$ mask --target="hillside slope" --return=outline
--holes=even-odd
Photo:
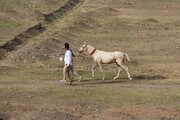
[[[0,45],[2,45],[15,36],[24,31],[30,27],[36,24],[44,19],[43,16],[43,14],[47,14],[57,9],[64,4],[67,0],[25,0],[1,0],[0,3]]]
[[[18,63],[18,61],[24,61],[25,64],[32,63],[45,62],[45,64],[50,61],[54,61],[54,65],[58,61],[59,54],[62,50],[62,46],[64,42],[69,42],[74,50],[77,51],[78,49],[85,41],[99,49],[102,49],[106,51],[115,51],[115,50],[127,52],[132,56],[136,58],[150,59],[149,56],[159,57],[157,59],[161,56],[166,56],[171,59],[177,58],[179,61],[179,39],[180,35],[179,31],[180,25],[179,11],[176,10],[179,9],[179,2],[175,1],[157,1],[151,0],[147,2],[144,0],[138,2],[131,0],[127,1],[123,0],[119,1],[111,0],[102,0],[97,2],[96,0],[86,0],[82,6],[75,10],[71,13],[67,15],[62,19],[51,24],[47,25],[47,31],[39,36],[32,38],[29,43],[22,47],[18,50],[11,53],[7,58],[8,61]]]

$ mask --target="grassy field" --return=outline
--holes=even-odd
[[[64,16],[63,19],[58,19],[54,22],[47,25],[45,32],[29,40],[27,44],[21,45],[18,49],[7,54],[5,59],[1,60],[0,65],[0,117],[14,120],[24,119],[47,120],[51,119],[56,120],[126,120],[180,120],[180,51],[180,19],[179,15],[180,3],[178,0],[118,0],[84,0],[82,4],[75,9]],[[114,81],[111,79],[116,75],[117,71],[116,65],[103,65],[106,74],[106,78],[103,82],[101,79],[102,75],[97,67],[95,79],[91,77],[91,67],[93,64],[92,58],[86,53],[80,56],[77,51],[85,41],[98,49],[109,51],[122,51],[127,53],[133,61],[125,63],[129,68],[133,80],[129,81],[125,72],[123,71],[118,79]],[[64,83],[59,82],[62,78],[62,69],[63,63],[59,62],[59,54],[62,50],[62,47],[65,42],[69,42],[76,55],[74,59],[75,65],[79,73],[83,78],[82,82],[77,82],[78,78],[74,77],[74,82],[72,86],[68,86]],[[47,13],[59,7],[67,1],[47,0],[31,1],[36,6],[34,10],[19,0],[13,0],[13,4],[8,4],[9,1],[0,2],[0,10],[8,9],[13,10],[18,7],[18,10],[25,7],[29,10],[36,16],[38,12]],[[29,17],[36,20],[27,22],[23,19],[24,22],[5,18],[0,15],[0,36],[2,40],[0,44],[2,44],[13,36],[14,36],[27,27],[26,24],[30,25],[38,22],[37,17]],[[9,32],[12,28],[14,32]],[[25,9],[24,13],[28,12]],[[12,13],[7,16],[12,16]],[[20,26],[24,29],[19,28]]]
[[[68,86],[64,83],[60,83],[59,81],[62,77],[62,73],[61,69],[47,68],[39,68],[5,67],[1,67],[1,78],[0,93],[1,101],[0,107],[1,113],[5,113],[10,116],[14,119],[28,118],[39,119],[44,119],[44,117],[51,119],[55,119],[63,118],[62,114],[57,118],[53,113],[59,112],[71,114],[72,115],[81,117],[78,119],[85,119],[89,118],[103,119],[106,114],[109,119],[119,119],[122,117],[126,119],[130,119],[129,117],[133,117],[132,119],[145,119],[145,115],[149,119],[179,119],[179,98],[180,100],[179,76],[174,77],[166,76],[167,77],[149,75],[133,76],[134,80],[130,82],[122,72],[121,78],[115,81],[111,80],[114,74],[114,70],[110,72],[106,71],[106,75],[108,73],[107,79],[104,81],[101,80],[101,74],[97,70],[96,80],[92,80],[90,71],[79,71],[83,78],[82,82],[75,81],[72,86]],[[120,116],[114,116],[110,113],[116,113]],[[73,78],[76,80],[78,78]],[[93,116],[96,114],[95,118]]]

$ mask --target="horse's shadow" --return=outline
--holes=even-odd
[[[76,83],[78,84],[72,84],[75,85],[81,85],[94,84],[116,84],[124,82],[125,81],[117,80],[81,80],[83,81]]]
[[[159,75],[151,75],[153,76],[147,75],[138,75],[140,76],[135,76],[131,77],[134,79],[130,81],[129,79],[125,78],[120,78],[116,80],[113,80],[109,78],[110,79],[102,80],[98,79],[96,80],[83,80],[80,82],[76,84],[72,84],[75,85],[79,85],[94,84],[114,84],[125,83],[129,82],[133,81],[131,82],[136,81],[144,81],[159,80],[164,80],[168,78],[168,77],[163,76]]]
[[[169,77],[158,75],[140,75],[136,76],[134,76],[132,77],[136,80],[163,80],[168,78]]]

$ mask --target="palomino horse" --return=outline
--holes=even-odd
[[[129,56],[125,53],[116,51],[117,52],[107,52],[99,50],[86,43],[77,51],[80,53],[85,52],[83,51],[88,51],[88,52],[93,58],[95,62],[95,65],[93,65],[92,70],[92,74],[93,78],[95,76],[94,71],[95,67],[98,66],[99,66],[101,71],[103,75],[102,80],[106,79],[105,78],[105,75],[103,70],[102,68],[102,64],[105,64],[116,63],[118,67],[118,72],[116,76],[115,75],[114,80],[118,78],[120,73],[123,69],[125,70],[129,79],[132,80],[132,77],[131,79],[130,74],[128,70],[128,67],[124,65],[124,61],[126,58],[129,62],[130,60]]]

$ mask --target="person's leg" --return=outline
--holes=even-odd
[[[71,70],[72,72],[73,67],[74,66],[70,65],[68,67],[68,73],[69,85],[71,85],[73,81],[71,78],[70,73]]]
[[[67,68],[66,65],[64,65],[63,70],[63,79],[59,81],[62,82],[66,82],[66,72]]]
[[[82,78],[77,72],[74,67],[73,65],[71,68],[71,72],[76,76],[79,78],[79,83],[82,79]]]
[[[71,66],[70,65],[65,68],[67,68],[66,71],[66,76],[67,84],[70,84],[71,83],[70,72]]]

